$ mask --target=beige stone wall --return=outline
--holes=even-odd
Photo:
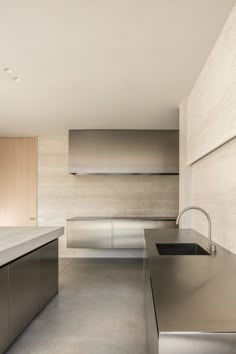
[[[230,250],[236,253],[236,239],[235,235],[236,229],[236,138],[235,138],[229,142],[194,164],[192,167],[192,204],[199,205],[204,208],[210,213],[212,220],[212,229],[213,239],[220,244]],[[196,212],[192,218],[193,228],[206,235],[207,233],[207,223],[203,215]]]
[[[236,136],[236,6],[235,6],[224,27],[204,67],[188,98],[188,130],[187,134],[188,144],[188,163],[192,163]]]
[[[187,98],[182,101],[180,113],[180,151],[182,163],[180,163],[180,194],[181,198],[180,209],[187,204],[196,205],[204,208],[211,214],[213,230],[213,240],[235,253],[236,253],[236,240],[235,236],[236,228],[236,127],[236,6],[232,12],[194,88]],[[192,228],[207,236],[207,224],[204,215],[192,210],[191,215]]]
[[[76,216],[176,216],[178,209],[178,176],[161,176],[101,175],[73,176],[68,173],[68,138],[66,133],[64,136],[56,137],[39,137],[38,142],[38,223],[40,226],[53,225],[60,225],[65,226],[66,219]],[[66,249],[65,236],[61,241],[61,246],[60,251],[62,256],[73,256],[85,254],[85,251],[73,249]],[[87,254],[93,255],[92,251],[87,251]]]

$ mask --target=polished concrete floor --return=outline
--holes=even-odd
[[[59,293],[25,330],[8,350],[6,354],[68,354],[72,353],[81,354],[145,354],[145,334],[143,277],[141,260],[127,260],[111,259],[95,260],[61,259],[60,267]]]

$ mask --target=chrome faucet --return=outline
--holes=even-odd
[[[186,211],[191,210],[198,210],[205,214],[206,218],[207,216],[208,224],[208,249],[211,254],[215,254],[216,252],[216,246],[217,245],[213,244],[211,234],[211,220],[210,216],[203,208],[195,206],[191,206],[184,208],[179,214],[176,220],[176,224],[178,225],[179,224],[179,220],[180,218]]]

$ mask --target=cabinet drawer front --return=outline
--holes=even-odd
[[[174,220],[172,221],[156,221],[156,228],[160,229],[169,228],[177,228],[176,221]]]
[[[111,221],[102,221],[93,220],[89,221],[73,221],[67,223],[67,247],[76,248],[111,248]]]
[[[40,249],[40,309],[44,307],[47,302],[58,292],[58,240],[54,240],[56,241],[51,242]]]
[[[145,248],[144,229],[168,228],[175,228],[176,226],[175,221],[155,221],[149,220],[151,221],[139,220],[123,220],[119,221],[113,221],[113,228],[112,233],[113,237],[112,240],[113,248]]]
[[[40,253],[39,250],[22,257],[9,265],[9,341],[12,342],[16,337],[27,325],[39,311],[40,285]]]
[[[125,221],[117,221],[113,222],[113,247],[116,248],[145,248],[144,233],[144,229],[147,228],[156,228],[158,224],[154,221],[127,221],[123,220]]]

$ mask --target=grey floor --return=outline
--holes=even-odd
[[[50,353],[65,354],[75,353],[80,354],[146,354],[145,342],[144,299],[142,265],[142,260],[120,260],[114,259],[94,260],[61,259],[60,264],[60,270],[59,293],[25,330],[9,349],[6,354],[29,354],[33,353],[42,354]]]

